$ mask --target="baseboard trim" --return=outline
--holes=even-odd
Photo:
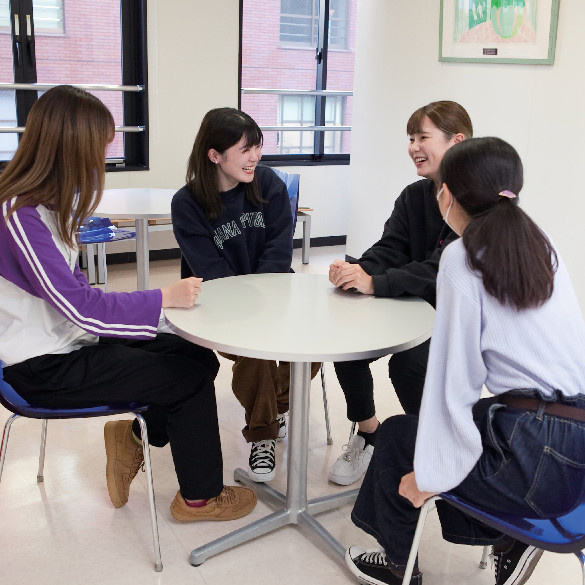
[[[346,235],[341,236],[336,236],[311,238],[310,242],[311,248],[340,245],[345,245],[346,241]],[[149,255],[150,261],[176,259],[180,258],[180,248],[174,248],[172,249],[149,250]],[[117,253],[107,253],[107,264],[120,264],[136,262],[136,252],[119,252]],[[293,248],[297,249],[302,247],[302,238],[293,240]]]
[[[341,236],[335,236],[312,238],[310,240],[310,247],[315,248],[329,246],[341,245],[345,245],[347,237],[345,234]],[[297,249],[302,247],[302,239],[293,239],[293,248]]]

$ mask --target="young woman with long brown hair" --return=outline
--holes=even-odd
[[[68,86],[59,86],[44,93],[32,107],[17,152],[0,177],[0,205],[3,213],[0,223],[0,354],[5,379],[30,403],[48,407],[87,407],[108,402],[143,402],[151,405],[144,415],[152,446],[170,445],[180,488],[171,506],[171,514],[180,521],[236,519],[252,511],[257,497],[247,488],[223,486],[222,463],[213,381],[219,367],[213,352],[157,330],[162,310],[167,307],[192,307],[200,291],[201,279],[189,278],[177,281],[162,289],[111,294],[90,286],[77,265],[78,249],[76,238],[79,224],[95,210],[103,193],[106,148],[114,135],[114,120],[105,106],[90,93]],[[128,500],[130,485],[143,461],[138,422],[129,420],[107,422],[104,429],[107,459],[106,476],[110,498],[115,507],[123,506]]]

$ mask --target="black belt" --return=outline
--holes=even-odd
[[[558,416],[582,422],[585,422],[585,409],[556,402],[548,402],[535,398],[516,396],[518,395],[500,395],[499,402],[512,408],[523,410],[538,411],[542,404],[544,404],[544,414]]]

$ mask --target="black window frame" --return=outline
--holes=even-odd
[[[118,159],[114,162],[106,162],[106,171],[122,171],[149,170],[148,103],[146,8],[147,0],[120,0],[122,86],[143,86],[142,91],[127,91],[121,90],[123,99],[124,127],[134,126],[145,128],[138,132],[124,131],[124,152],[123,163]],[[14,84],[37,84],[33,7],[33,0],[11,0],[10,5],[11,34],[14,76]],[[17,126],[24,127],[30,109],[38,97],[37,91],[29,89],[15,89],[15,99],[17,119]],[[15,15],[17,15],[20,25],[19,35],[15,34]],[[27,35],[27,15],[29,15],[31,34]]]
[[[314,148],[312,154],[263,154],[262,160],[273,166],[301,166],[324,165],[350,165],[350,153],[326,154],[324,131],[314,131]],[[315,91],[323,91],[327,89],[327,72],[330,14],[329,10],[330,0],[319,0],[320,4],[319,17],[319,31],[315,59],[317,61]],[[240,0],[239,4],[240,16],[239,29],[238,108],[242,106],[242,66],[243,44],[243,4],[245,0]],[[315,96],[315,126],[325,126],[325,96]]]

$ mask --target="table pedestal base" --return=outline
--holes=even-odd
[[[360,488],[307,501],[306,489],[307,477],[307,449],[310,376],[311,362],[296,362],[291,364],[291,374],[287,490],[286,496],[266,484],[252,481],[245,470],[235,469],[234,479],[254,489],[261,498],[276,506],[284,506],[284,508],[212,542],[193,550],[190,555],[190,563],[195,566],[200,565],[208,558],[236,546],[290,524],[298,525],[318,535],[325,544],[343,561],[346,549],[312,516],[354,501]]]

